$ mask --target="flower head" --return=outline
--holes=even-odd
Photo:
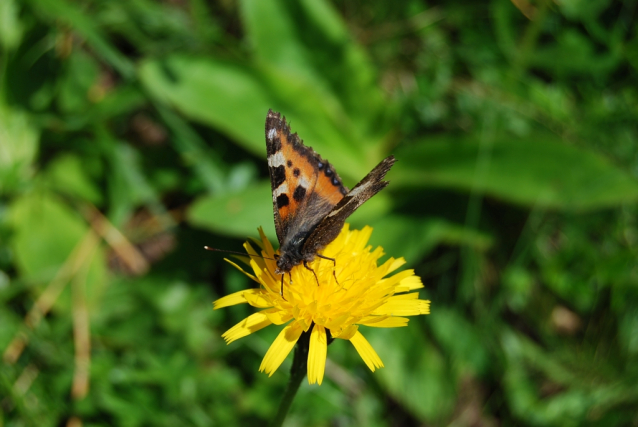
[[[311,384],[317,382],[321,384],[324,373],[327,349],[328,333],[334,338],[349,340],[372,371],[383,366],[381,359],[359,330],[360,325],[375,327],[399,327],[408,325],[406,316],[429,314],[429,301],[418,299],[418,293],[412,291],[423,287],[421,280],[412,270],[406,270],[389,277],[385,277],[405,263],[404,258],[392,258],[377,266],[378,261],[384,254],[381,246],[373,250],[368,243],[372,231],[371,227],[350,231],[347,223],[337,238],[322,251],[322,255],[336,261],[318,257],[308,265],[312,271],[299,264],[283,277],[283,298],[280,293],[282,289],[282,275],[275,274],[277,253],[260,229],[261,242],[255,242],[260,248],[261,255],[257,253],[248,242],[244,246],[250,256],[245,262],[252,269],[252,273],[244,270],[232,262],[228,261],[253,280],[260,284],[259,288],[240,291],[214,301],[214,309],[245,303],[264,310],[251,315],[224,333],[223,338],[229,343],[248,335],[271,324],[281,325],[288,322],[268,350],[260,366],[260,371],[272,375],[288,355],[303,332],[311,329],[308,361],[308,379]]]

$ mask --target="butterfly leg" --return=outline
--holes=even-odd
[[[284,277],[285,273],[284,272],[281,276],[281,284],[280,291],[280,295],[285,301],[284,293],[283,295],[284,285]],[[292,279],[291,282],[292,284]]]
[[[312,272],[315,277],[317,283],[319,286],[319,281],[315,271],[311,268],[308,265],[306,260],[304,260],[303,263],[304,267]]]
[[[339,284],[339,283],[336,276],[336,260],[333,258],[328,257],[318,254],[316,256],[323,259],[329,260],[333,262],[333,275],[337,284]]]

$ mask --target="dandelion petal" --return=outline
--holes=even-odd
[[[272,324],[268,317],[262,311],[251,315],[234,326],[224,333],[222,336],[226,341],[229,344],[234,341],[250,334]]]
[[[259,292],[248,293],[243,296],[251,306],[259,308],[263,308],[272,307],[272,303],[264,297],[264,293],[260,288]]]
[[[324,375],[327,351],[327,335],[324,327],[315,324],[310,337],[310,341],[307,372],[309,384],[313,384],[317,383],[321,386]]]
[[[377,315],[406,316],[411,316],[430,313],[430,300],[418,300],[418,293],[411,293],[392,297],[383,305],[374,310],[372,314]]]
[[[296,322],[293,322],[282,330],[270,347],[263,359],[259,369],[260,372],[264,372],[270,376],[275,372],[291,351],[304,329]]]
[[[384,316],[369,316],[359,321],[360,324],[365,325],[371,327],[390,328],[397,327],[402,327],[407,326],[409,319],[404,317]]]
[[[214,310],[238,304],[247,303],[248,301],[245,297],[246,294],[257,295],[261,291],[258,289],[249,289],[247,290],[239,291],[229,295],[223,297],[213,302]]]
[[[257,278],[253,275],[243,270],[239,265],[232,261],[226,258],[224,258],[224,260],[233,266],[245,275],[251,279],[257,282],[258,282]],[[241,261],[246,263],[244,264],[250,265],[250,260],[249,258],[244,261],[243,256]]]
[[[415,290],[424,287],[421,278],[418,276],[412,275],[400,281],[401,282],[400,286],[404,288],[404,286],[409,288],[409,290]],[[413,270],[409,270],[409,271],[413,273]]]
[[[384,366],[381,360],[376,352],[365,338],[361,333],[357,331],[350,340],[361,357],[372,372],[373,372],[378,368],[380,368]]]

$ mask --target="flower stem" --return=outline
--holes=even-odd
[[[270,422],[270,427],[278,427],[282,425],[287,415],[291,405],[303,379],[305,378],[307,371],[307,362],[309,350],[309,346],[310,334],[313,328],[311,328],[302,334],[299,339],[295,348],[291,370],[291,375],[288,384],[280,402],[276,417]]]

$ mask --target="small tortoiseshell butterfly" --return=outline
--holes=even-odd
[[[271,181],[275,227],[280,246],[280,255],[277,261],[277,274],[284,274],[291,271],[293,267],[303,262],[305,266],[317,256],[322,257],[318,252],[335,239],[340,232],[347,218],[361,205],[389,184],[382,180],[395,162],[394,156],[389,156],[380,163],[350,191],[342,183],[340,178],[332,166],[324,160],[310,147],[305,146],[296,133],[292,134],[286,120],[278,113],[268,110],[265,127],[268,163]]]

